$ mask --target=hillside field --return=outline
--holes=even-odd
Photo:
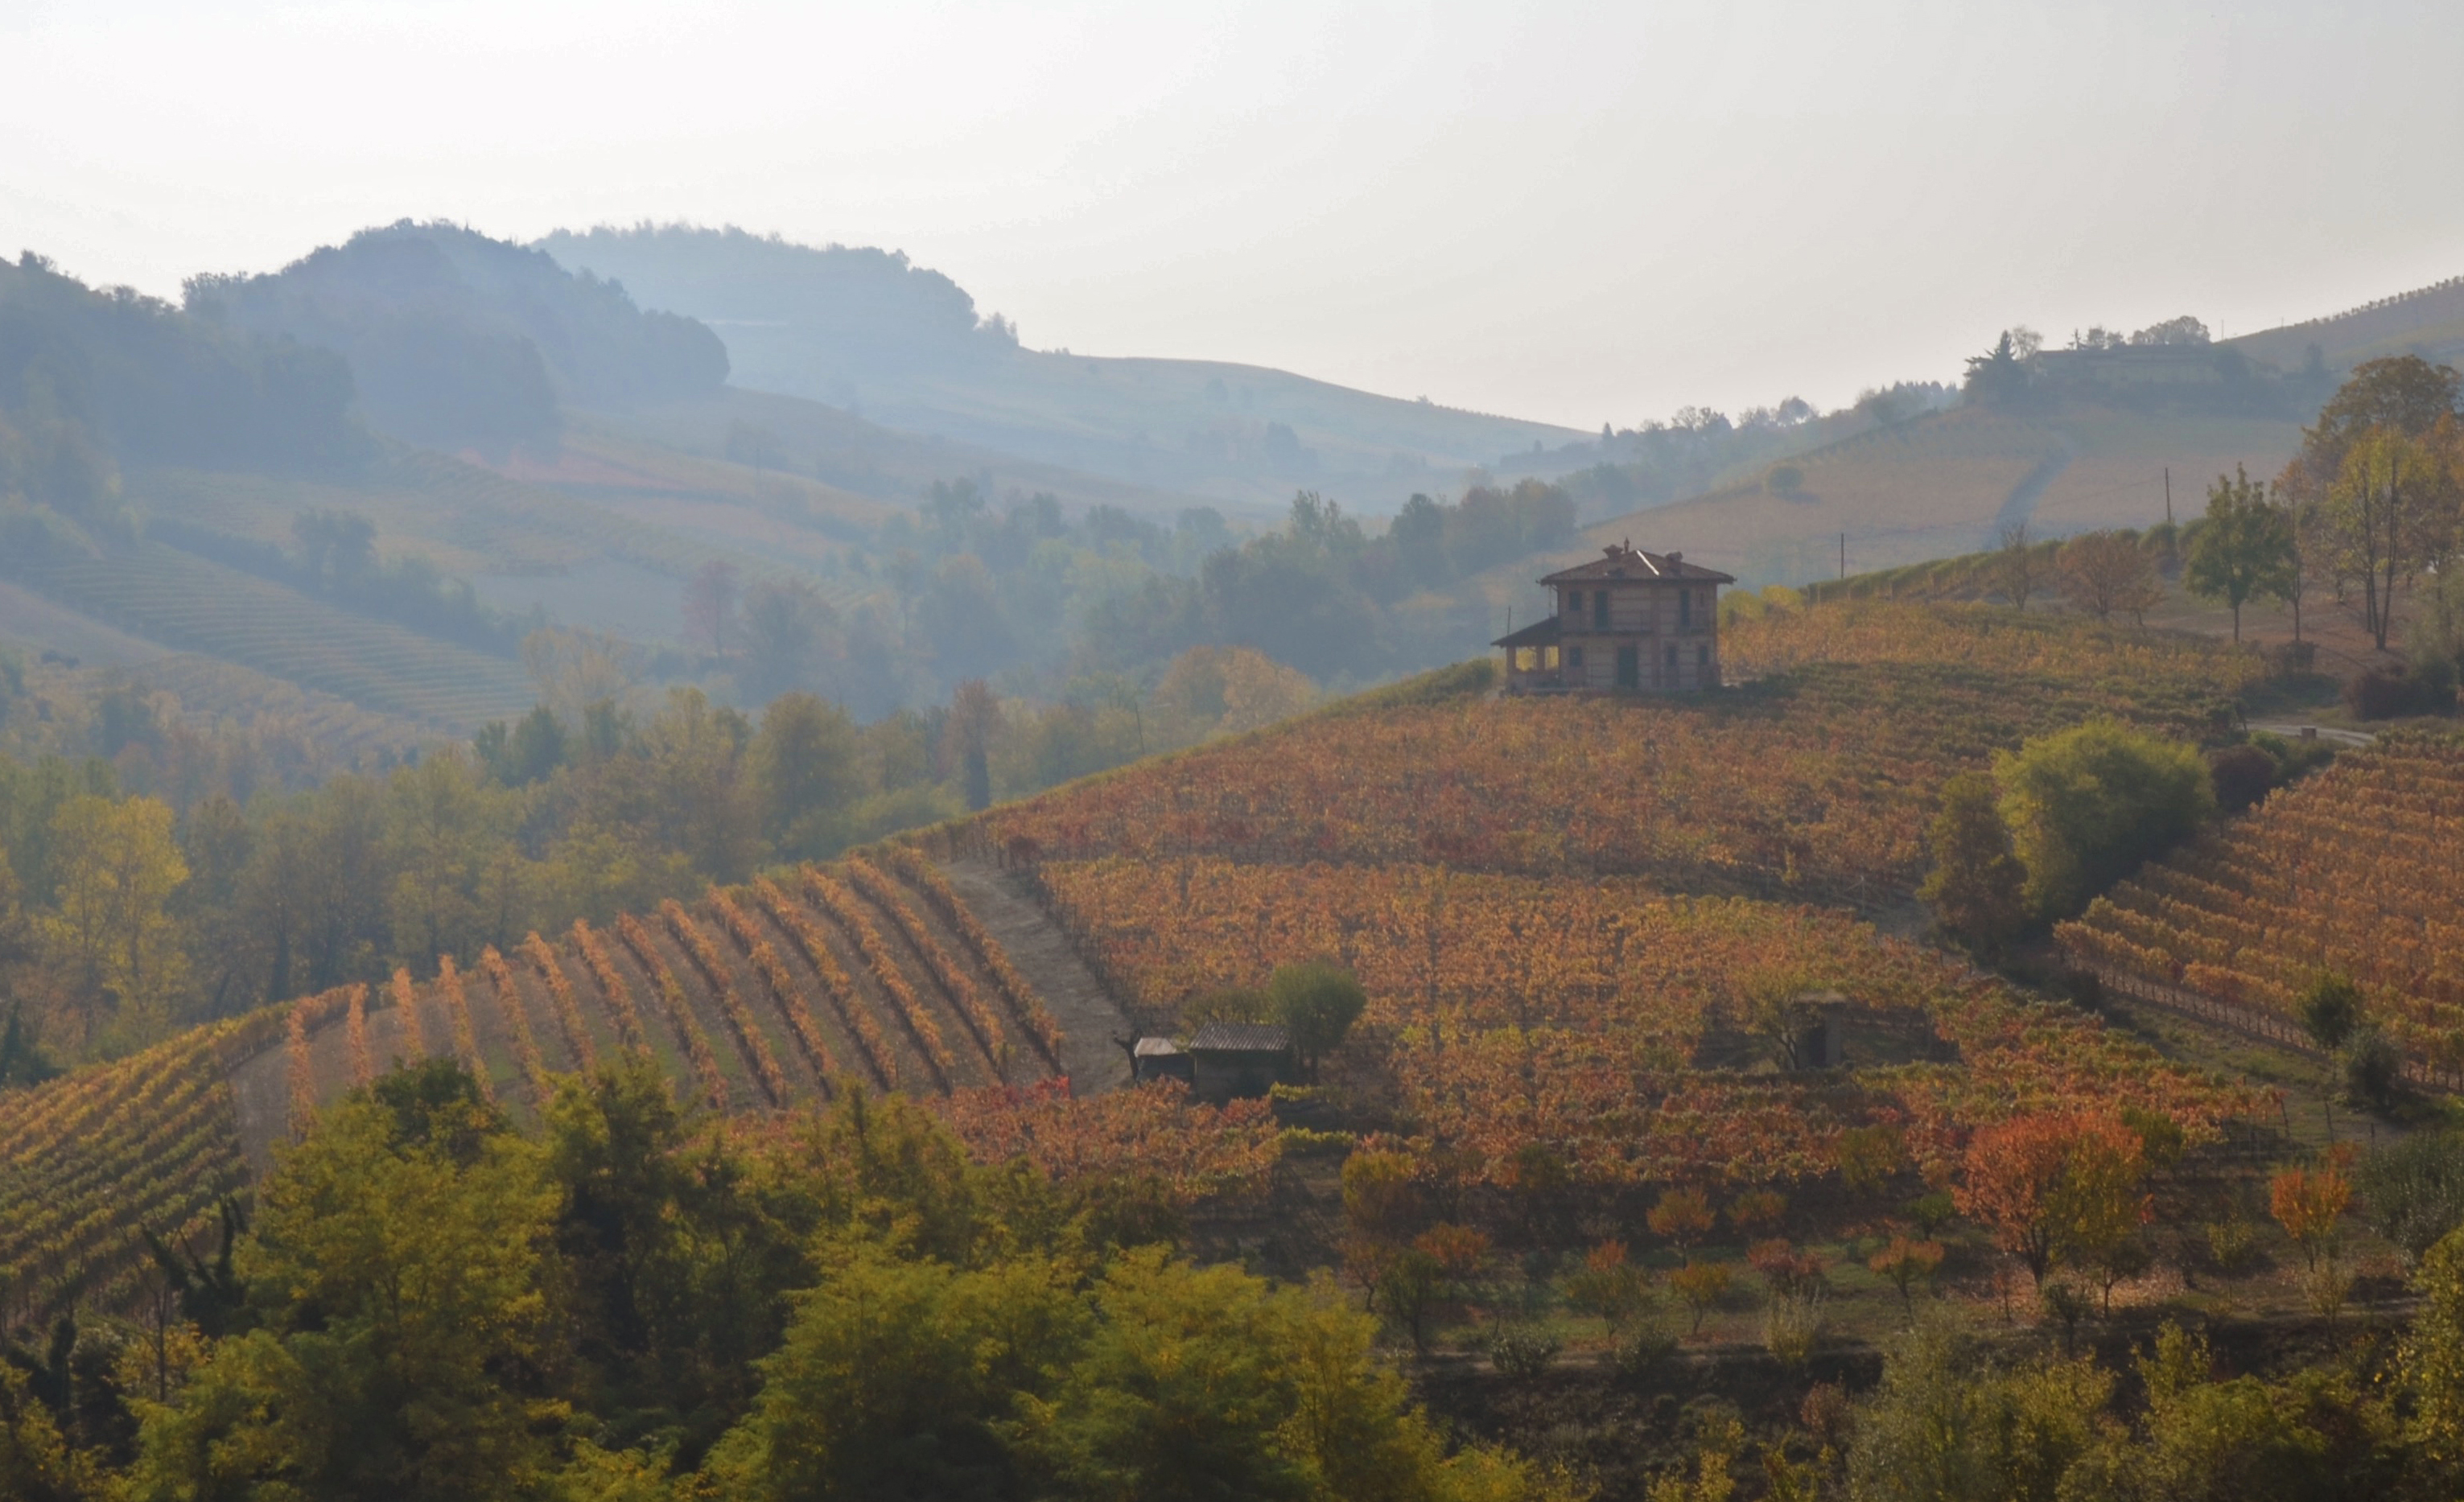
[[[1731,478],[1700,497],[1611,518],[1585,530],[1590,549],[1627,539],[1736,574],[1744,585],[1802,584],[1837,574],[1842,532],[1850,575],[1993,547],[2003,524],[2025,521],[2038,536],[2112,527],[2145,527],[2165,519],[2168,469],[2174,516],[2185,521],[2204,510],[2207,484],[2242,464],[2255,477],[2273,477],[2299,446],[2299,427],[2294,423],[2183,414],[2145,415],[2083,404],[2043,414],[2005,414],[1972,405],[1933,413],[1837,442],[1788,460],[1802,481],[1785,494],[1768,485],[1768,468]],[[1573,559],[1572,552],[1557,561],[1535,559],[1484,576],[1491,599],[1528,612],[1537,601],[1528,580]]]

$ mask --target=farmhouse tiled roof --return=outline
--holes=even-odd
[[[1685,562],[1680,553],[1658,555],[1621,543],[1605,547],[1602,557],[1539,578],[1542,585],[1580,583],[1615,579],[1654,580],[1683,580],[1733,584],[1734,577],[1696,564]]]
[[[1562,618],[1552,615],[1491,642],[1493,646],[1515,648],[1543,646],[1557,643],[1562,634]]]

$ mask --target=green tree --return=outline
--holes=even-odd
[[[2335,971],[2322,971],[2312,977],[2298,999],[2297,1011],[2305,1032],[2321,1051],[2331,1054],[2342,1047],[2363,1020],[2363,998],[2359,987],[2347,976]]]
[[[789,1315],[786,1290],[810,1283],[814,1268],[805,1249],[813,1209],[793,1188],[721,1141],[694,1142],[656,1062],[630,1054],[560,1088],[544,1114],[544,1173],[561,1199],[553,1235],[577,1356],[603,1408],[628,1415],[627,1431],[666,1434],[687,1465],[697,1459],[752,1400],[758,1359],[777,1347]]]
[[[2464,1142],[2452,1130],[2419,1130],[2364,1159],[2357,1169],[2357,1186],[2373,1229],[2416,1264],[2426,1257],[2430,1250],[2464,1224]]]
[[[2455,533],[2453,479],[2436,454],[2416,436],[2391,427],[2373,427],[2352,439],[2327,495],[2326,522],[2343,570],[2364,583],[2365,621],[2378,648],[2385,651],[2391,629],[2396,587],[2428,564],[2435,563],[2452,547]]]
[[[1321,1058],[1339,1046],[1367,1005],[1366,991],[1349,971],[1331,964],[1308,963],[1280,966],[1271,976],[1266,992],[1267,1012],[1287,1029],[1295,1052],[1309,1078],[1315,1079]]]
[[[761,1362],[762,1389],[749,1417],[729,1433],[707,1469],[732,1497],[791,1499],[989,1499],[1019,1496],[1021,1488],[1002,1429],[1081,1340],[1086,1313],[1071,1295],[1066,1268],[1041,1259],[1020,1259],[968,1271],[935,1260],[900,1260],[877,1246],[858,1242],[825,1253],[821,1283],[801,1295],[783,1347]]]
[[[791,691],[771,701],[750,748],[765,835],[777,854],[787,859],[815,859],[833,853],[843,829],[845,810],[861,793],[861,775],[857,761],[857,728],[845,709],[808,693]]]
[[[1196,1268],[1153,1250],[1128,1253],[1110,1268],[1092,1295],[1093,1329],[1049,1398],[1024,1397],[1017,1443],[1047,1494],[1094,1502],[1175,1502],[1201,1498],[1287,1498],[1352,1502],[1409,1502],[1413,1499],[1536,1497],[1549,1491],[1524,1467],[1479,1449],[1447,1460],[1433,1429],[1407,1407],[1408,1387],[1374,1357],[1375,1321],[1341,1306],[1325,1287],[1278,1290],[1234,1268]]]
[[[1988,353],[1968,359],[1965,389],[1969,399],[1998,404],[2013,403],[2025,395],[2030,374],[2026,351],[2014,335],[2018,331],[2005,330]]]
[[[2331,482],[2343,470],[2346,452],[2365,433],[2385,429],[2417,438],[2429,433],[2442,419],[2455,413],[2464,380],[2455,369],[2409,355],[2360,362],[2321,409],[2315,424],[2305,429],[2302,459],[2321,483]]]
[[[944,764],[953,764],[961,780],[968,808],[977,812],[990,806],[992,795],[989,756],[992,743],[1001,729],[1002,710],[989,685],[980,679],[967,679],[955,689],[943,732],[942,752]]]
[[[2451,1495],[2464,1477],[2464,1233],[2451,1232],[2430,1247],[2412,1279],[2422,1302],[2402,1350],[2402,1375],[2414,1405],[2409,1436]]]
[[[2300,1374],[2279,1386],[2247,1376],[2221,1382],[2212,1379],[2213,1359],[2205,1340],[2169,1324],[2160,1331],[2152,1350],[2136,1362],[2148,1398],[2140,1442],[2117,1450],[2105,1469],[2114,1494],[2133,1498],[2224,1502],[2247,1499],[2318,1499],[2387,1494],[2386,1421],[2337,1377],[2324,1371]]]
[[[50,1406],[36,1393],[27,1372],[12,1362],[0,1360],[0,1494],[16,1502],[84,1502],[108,1496],[98,1458],[73,1448]]]
[[[838,629],[838,614],[814,585],[804,579],[762,580],[747,596],[744,622],[749,686],[757,699],[765,699],[815,682]]]
[[[1925,1319],[1887,1344],[1881,1383],[1858,1409],[1848,1462],[1849,1494],[1862,1502],[2050,1502],[2079,1494],[2063,1487],[2066,1476],[2096,1451],[2101,1437],[2100,1419],[2112,1395],[2113,1378],[2086,1360],[1997,1369],[1940,1320]]]
[[[2099,720],[2027,742],[2017,752],[1997,752],[1994,767],[2001,814],[2027,877],[2024,892],[2032,911],[2047,919],[2071,912],[2144,861],[2190,835],[2211,816],[2215,800],[2207,767],[2195,747],[2141,732],[2110,720]]]
[[[661,847],[684,855],[705,879],[724,882],[740,881],[753,869],[759,843],[759,818],[745,763],[753,728],[737,710],[713,706],[699,688],[671,687],[665,705],[649,722],[641,738],[648,806],[642,810]]]
[[[402,963],[429,965],[442,952],[470,960],[483,943],[499,942],[502,929],[485,919],[482,882],[492,860],[512,852],[511,834],[519,824],[519,797],[503,788],[490,785],[469,756],[449,748],[393,774],[385,785],[387,837],[392,878],[388,907],[393,952]]]
[[[2234,641],[2240,641],[2241,609],[2248,600],[2264,596],[2289,599],[2297,593],[2294,577],[2298,561],[2293,512],[2271,502],[2264,483],[2252,481],[2239,465],[2232,479],[2220,475],[2210,489],[2205,523],[2191,537],[2185,582],[2194,595],[2227,601],[2233,612]]]
[[[262,1191],[255,1233],[240,1252],[239,1268],[256,1304],[257,1328],[223,1342],[168,1406],[149,1407],[132,1493],[141,1498],[294,1495],[456,1499],[519,1498],[543,1493],[558,1463],[551,1436],[565,1411],[543,1379],[555,1359],[548,1245],[558,1197],[538,1173],[538,1150],[510,1134],[459,1071],[444,1067],[388,1078],[374,1091],[356,1094],[284,1159]]]
[[[1982,773],[1963,773],[1945,781],[1941,806],[1928,833],[1935,864],[1918,892],[1945,930],[1987,960],[1997,959],[2027,923],[2026,871],[2015,855],[2012,834],[2000,812],[1993,779]]]

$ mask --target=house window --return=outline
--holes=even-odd
[[[1678,666],[1678,647],[1674,642],[1667,644],[1665,649],[1664,664],[1666,668],[1673,674]]]
[[[1548,670],[1556,670],[1559,665],[1559,647],[1551,645],[1542,649],[1542,666]]]
[[[1692,624],[1693,611],[1693,595],[1691,591],[1682,591],[1679,596],[1679,626],[1681,630],[1690,629]]]
[[[1610,597],[1606,589],[1593,593],[1593,624],[1595,629],[1604,631],[1610,628]]]
[[[1698,668],[1707,668],[1710,661],[1710,652],[1707,644],[1699,644],[1697,651],[1697,663]]]
[[[1583,607],[1584,596],[1582,591],[1571,591],[1566,595],[1567,608],[1565,613],[1579,616]]]
[[[1584,666],[1584,648],[1579,645],[1570,645],[1565,650],[1565,662],[1568,668],[1577,670]]]

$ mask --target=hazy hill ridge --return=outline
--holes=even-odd
[[[971,296],[948,277],[875,249],[802,246],[739,230],[647,226],[553,233],[537,243],[566,267],[621,281],[644,306],[669,309],[710,321],[727,341],[735,384],[824,401],[887,424],[1145,484],[1277,504],[1297,485],[1319,485],[1373,510],[1397,505],[1412,491],[1450,486],[1461,468],[1583,436],[1567,428],[1375,395],[1267,368],[1203,360],[1098,358],[1025,348],[1008,320],[979,316]]]
[[[687,316],[637,308],[623,288],[591,275],[567,273],[545,254],[451,225],[405,220],[312,252],[276,272],[259,275],[200,275],[187,283],[187,307],[202,319],[337,350],[350,361],[363,407],[376,426],[416,443],[503,445],[553,432],[558,403],[626,404],[696,395],[716,389],[728,377],[727,352],[715,335]]]
[[[2308,362],[2313,345],[2319,350],[2321,364],[2342,370],[2371,357],[2414,353],[2438,361],[2452,362],[2464,353],[2464,276],[2457,276],[2318,318],[2239,337],[2225,343],[2255,359],[2291,370]]]

